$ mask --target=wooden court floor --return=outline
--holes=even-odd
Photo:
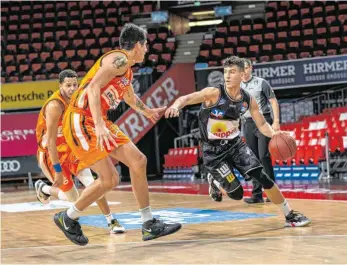
[[[52,217],[58,209],[41,211],[9,212],[1,211],[1,263],[48,264],[88,264],[126,263],[137,264],[141,263],[152,264],[171,264],[178,263],[193,264],[212,263],[233,264],[265,263],[269,264],[278,263],[312,264],[323,263],[340,264],[347,263],[347,202],[337,201],[290,200],[291,207],[302,212],[313,220],[311,226],[303,228],[284,228],[284,221],[280,210],[270,203],[252,206],[239,202],[228,200],[218,203],[211,201],[208,196],[156,193],[151,193],[152,208],[156,210],[173,208],[200,209],[207,209],[249,214],[253,213],[274,215],[269,217],[226,221],[204,222],[204,216],[200,223],[193,224],[185,223],[180,231],[176,234],[145,242],[141,241],[141,233],[139,229],[129,230],[124,234],[118,235],[110,235],[107,229],[82,225],[85,234],[89,237],[89,244],[84,247],[76,246],[66,239],[54,224]],[[107,195],[108,201],[120,202],[111,206],[111,210],[115,213],[133,212],[138,210],[132,192],[112,191]],[[36,202],[34,191],[20,191],[1,194],[2,205],[13,203],[30,202]],[[84,215],[96,215],[100,214],[98,207],[90,207]]]

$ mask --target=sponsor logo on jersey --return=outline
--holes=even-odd
[[[223,118],[223,117],[225,113],[226,112],[215,108],[213,110],[212,108],[211,115],[212,116],[218,118]]]

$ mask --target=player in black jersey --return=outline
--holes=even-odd
[[[286,219],[285,225],[291,227],[308,225],[311,221],[303,215],[292,210],[276,184],[266,175],[261,164],[257,158],[247,145],[243,143],[240,137],[239,125],[241,115],[249,110],[260,132],[266,136],[271,138],[276,134],[282,132],[275,132],[272,128],[266,121],[260,112],[256,100],[247,92],[240,88],[241,81],[244,74],[244,61],[240,58],[236,56],[232,56],[224,60],[224,79],[225,83],[215,87],[208,87],[198,92],[186,95],[178,98],[171,107],[166,110],[165,117],[167,118],[179,116],[179,110],[188,105],[202,103],[199,115],[199,127],[202,139],[203,160],[206,167],[209,172],[210,195],[214,200],[219,201],[222,199],[221,190],[231,198],[240,201],[243,197],[243,189],[239,181],[232,172],[234,167],[244,176],[258,180],[262,184],[267,195],[273,203],[279,206],[282,210]]]

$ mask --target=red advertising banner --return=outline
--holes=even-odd
[[[194,68],[193,64],[175,64],[151,86],[151,88],[140,98],[149,108],[158,108],[164,106],[170,106],[178,97],[195,91],[195,87]],[[149,120],[147,118],[131,109],[128,109],[120,118],[116,123],[126,135],[130,137],[135,144],[155,125]],[[163,111],[162,115],[164,115]]]
[[[8,157],[29,156],[36,155],[37,150],[36,133],[36,125],[38,117],[38,113],[18,113],[14,114],[9,114],[1,115],[1,157]]]

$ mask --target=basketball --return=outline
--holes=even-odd
[[[297,147],[296,144],[295,139],[289,135],[284,133],[279,133],[274,136],[271,140],[269,144],[269,149],[271,156],[275,158],[277,160],[287,160],[295,155]]]

